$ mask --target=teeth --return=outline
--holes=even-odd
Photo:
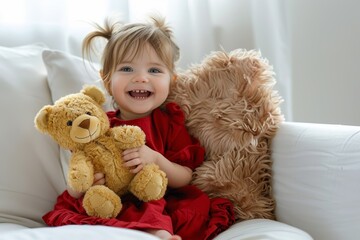
[[[132,97],[136,99],[144,99],[144,100],[148,98],[148,96],[149,98],[151,94],[152,93],[146,90],[132,90],[128,92],[130,95]]]

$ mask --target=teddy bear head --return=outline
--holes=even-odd
[[[261,57],[259,52],[238,49],[228,53],[221,51],[214,52],[206,57],[200,64],[193,65],[189,69],[179,76],[172,88],[168,101],[173,101],[178,103],[184,111],[186,116],[186,124],[190,132],[194,137],[198,138],[207,151],[207,155],[219,155],[230,149],[239,148],[257,148],[260,138],[269,138],[274,135],[278,125],[283,119],[279,106],[282,100],[278,93],[273,88],[275,81],[273,71],[267,60]]]
[[[102,91],[98,88],[94,86],[86,86],[78,93],[70,94],[61,98],[54,103],[54,105],[46,105],[38,112],[35,118],[35,125],[38,130],[49,135],[63,148],[71,150],[80,149],[87,143],[103,135],[110,128],[108,119],[106,113],[102,110],[102,105],[105,101],[105,97]]]

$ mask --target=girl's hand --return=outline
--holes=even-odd
[[[161,154],[145,145],[138,148],[128,149],[124,151],[122,155],[124,162],[124,166],[128,167],[132,173],[137,173],[142,170],[145,165],[150,163],[154,163],[158,165],[161,170],[165,172],[168,179],[168,186],[175,188],[183,187],[187,185],[191,182],[192,176],[192,170],[189,168],[170,161]]]
[[[105,183],[105,175],[102,173],[95,173],[94,175],[94,179],[93,186],[96,185],[104,185]]]
[[[147,146],[144,145],[138,148],[136,148],[128,149],[124,151],[123,150],[122,157],[124,161],[124,166],[128,167],[132,173],[138,173],[147,164],[156,162],[156,158],[158,157],[158,153]]]

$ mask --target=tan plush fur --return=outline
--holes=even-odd
[[[110,128],[108,118],[101,106],[104,102],[105,98],[101,90],[94,86],[86,86],[81,92],[64,96],[53,104],[45,106],[40,110],[35,118],[35,125],[39,131],[48,134],[63,148],[71,150],[72,154],[69,165],[68,178],[68,185],[77,192],[85,192],[83,205],[88,215],[106,218],[116,217],[122,208],[120,196],[129,191],[141,200],[146,201],[160,199],[164,195],[167,185],[167,179],[165,173],[155,164],[146,165],[141,171],[136,174],[131,173],[123,164],[121,156],[122,151],[128,148],[138,147],[145,144],[145,135],[139,127],[133,126],[123,126]],[[97,171],[105,174],[106,186],[93,186],[94,175]]]
[[[272,196],[271,185],[271,155],[270,148],[271,140],[283,119],[279,106],[282,100],[278,94],[273,88],[275,82],[273,70],[266,60],[262,58],[257,51],[248,51],[239,49],[228,53],[221,51],[213,53],[206,57],[201,64],[191,66],[188,70],[178,76],[177,80],[173,85],[168,101],[173,101],[178,103],[184,111],[186,116],[186,124],[191,134],[199,140],[206,150],[206,161],[194,171],[193,183],[212,197],[224,197],[230,199],[235,205],[236,219],[241,220],[259,218],[274,219],[275,202]]]

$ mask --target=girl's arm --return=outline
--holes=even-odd
[[[168,180],[168,184],[170,187],[177,188],[185,186],[189,184],[192,178],[192,175],[193,171],[189,168],[170,161],[161,154],[157,152],[156,152],[158,156],[155,163],[166,173]]]

